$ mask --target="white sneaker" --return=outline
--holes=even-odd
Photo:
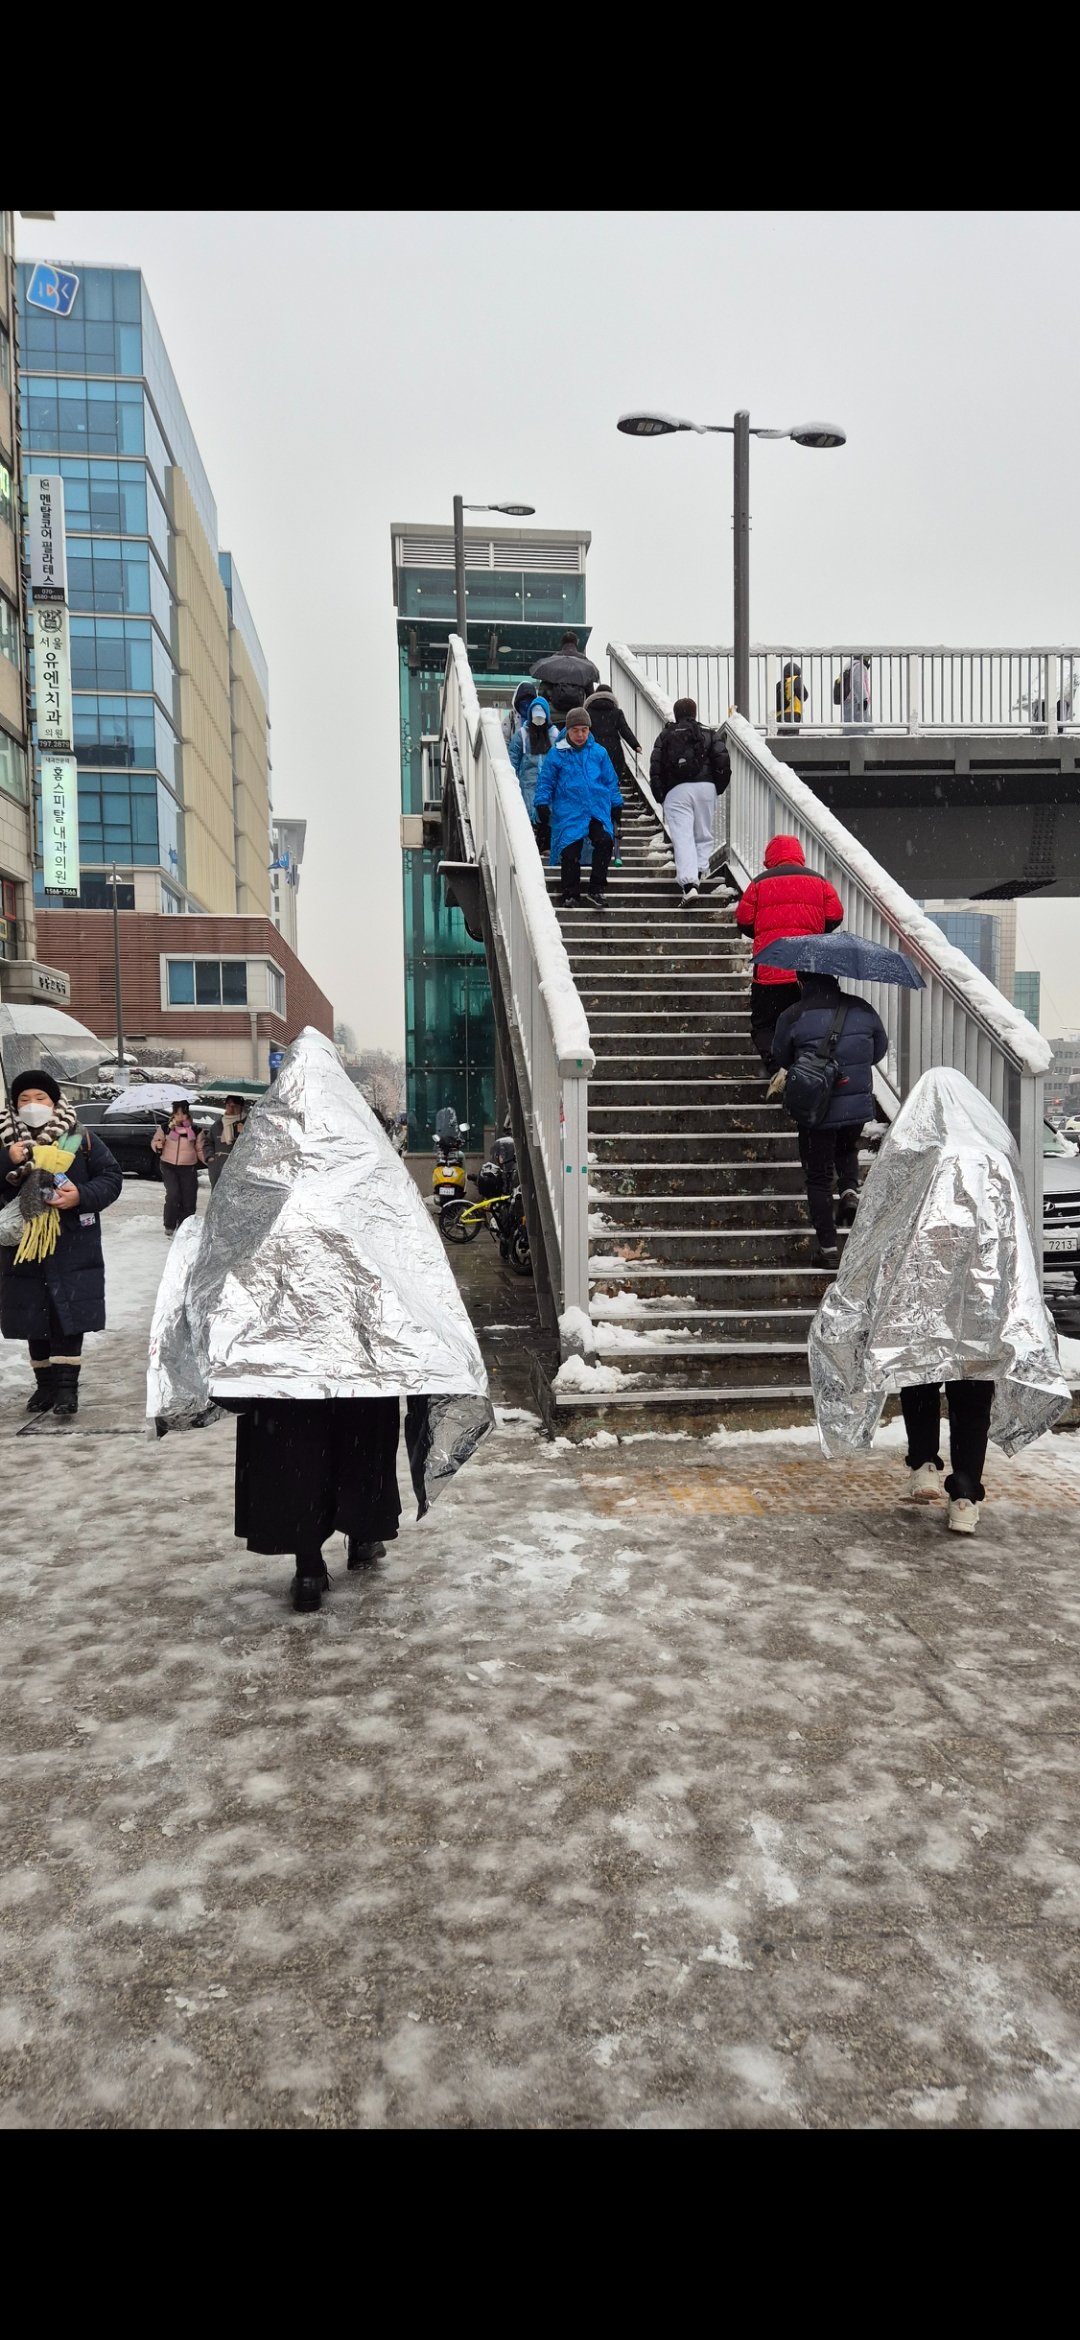
[[[977,1502],[967,1499],[950,1497],[947,1524],[950,1530],[966,1534],[973,1534],[976,1529],[979,1517],[980,1508]]]
[[[910,1473],[907,1495],[909,1500],[923,1503],[939,1499],[942,1493],[943,1473],[933,1461],[928,1461]]]

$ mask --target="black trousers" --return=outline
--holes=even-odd
[[[593,818],[589,824],[588,835],[593,847],[593,856],[589,890],[594,896],[603,893],[613,847],[613,838],[599,820]],[[562,891],[568,897],[575,900],[580,899],[580,859],[585,840],[583,836],[566,847],[561,854],[560,862]]]
[[[944,1484],[948,1495],[979,1502],[983,1497],[982,1471],[985,1459],[994,1386],[990,1381],[972,1380],[945,1383],[952,1469]],[[942,1466],[938,1447],[940,1423],[940,1384],[922,1384],[903,1389],[899,1395],[908,1439],[907,1465],[914,1470],[930,1460]]]
[[[74,1361],[81,1358],[84,1335],[67,1333],[63,1329],[50,1296],[48,1305],[49,1321],[48,1336],[28,1339],[28,1355],[34,1366],[48,1363],[53,1358]]]
[[[806,1180],[807,1200],[811,1218],[819,1242],[823,1248],[835,1248],[836,1228],[833,1209],[833,1179],[838,1181],[840,1191],[859,1190],[858,1147],[861,1124],[799,1131],[799,1150]]]
[[[161,1171],[165,1194],[163,1221],[165,1230],[171,1233],[188,1217],[194,1214],[197,1208],[197,1191],[198,1171],[195,1165],[183,1167],[162,1163]]]
[[[750,1030],[752,1042],[768,1072],[774,1072],[778,1069],[772,1053],[775,1025],[781,1013],[801,999],[801,991],[797,982],[768,984],[752,980],[750,994]]]
[[[247,1540],[248,1549],[263,1553],[314,1554],[335,1530],[365,1541],[396,1539],[401,1508],[395,1469],[400,1423],[400,1400],[392,1399],[260,1400],[242,1406],[237,1425],[234,1532]]]

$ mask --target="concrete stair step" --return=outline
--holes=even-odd
[[[600,1240],[602,1230],[595,1224],[598,1219],[606,1221],[612,1231],[665,1229],[688,1239],[694,1232],[719,1235],[747,1228],[783,1228],[801,1231],[808,1225],[804,1195],[760,1192],[696,1195],[649,1192],[635,1196],[615,1195],[594,1196],[590,1186],[590,1231]]]
[[[657,1165],[676,1164],[760,1165],[767,1184],[774,1165],[799,1163],[797,1140],[792,1128],[759,1134],[725,1128],[688,1130],[680,1122],[678,1127],[599,1128],[590,1123],[590,1154],[599,1170],[615,1165],[631,1170],[638,1161]]]
[[[600,1098],[593,1104],[593,1084],[590,1080],[589,1121],[590,1145],[607,1132],[636,1126],[640,1152],[651,1151],[654,1132],[685,1132],[692,1135],[757,1134],[778,1118],[776,1106],[739,1101],[702,1103],[677,1099],[665,1104],[648,1104],[624,1093],[632,1084],[619,1084],[622,1092],[612,1103]]]
[[[672,1227],[650,1224],[589,1235],[590,1275],[601,1272],[598,1262],[616,1263],[614,1272],[636,1258],[654,1265],[675,1264],[692,1268],[782,1267],[801,1264],[809,1266],[817,1250],[817,1240],[809,1224],[764,1224],[729,1229]]]
[[[644,1259],[619,1261],[602,1269],[590,1262],[590,1288],[593,1299],[626,1291],[644,1299],[663,1298],[666,1306],[695,1301],[703,1307],[741,1308],[753,1313],[763,1307],[800,1305],[815,1310],[832,1279],[827,1271],[779,1262],[772,1266],[679,1264]]]
[[[735,1045],[721,1041],[708,1050],[703,1050],[698,1040],[689,1041],[676,1036],[663,1052],[642,1050],[632,1055],[623,1054],[626,1042],[607,1043],[590,1030],[598,1067],[590,1083],[590,1095],[594,1083],[642,1081],[655,1064],[657,1074],[656,1088],[666,1085],[658,1080],[661,1067],[673,1081],[695,1082],[715,1075],[742,1086],[751,1095],[765,1096],[767,1080],[758,1057],[737,1049]]]
[[[587,1439],[602,1429],[623,1435],[684,1431],[693,1436],[705,1436],[719,1427],[747,1429],[788,1428],[814,1422],[814,1410],[809,1390],[796,1384],[726,1386],[697,1391],[666,1386],[661,1382],[628,1385],[627,1389],[592,1394],[554,1390],[537,1374],[533,1387],[546,1424],[553,1436],[565,1436],[575,1441]]]
[[[695,1302],[657,1301],[633,1315],[618,1305],[619,1297],[595,1293],[590,1304],[590,1315],[597,1326],[631,1329],[648,1337],[649,1329],[683,1331],[716,1343],[760,1342],[804,1346],[814,1311],[810,1306],[750,1309],[699,1308]],[[605,1360],[610,1352],[601,1348]]]
[[[643,1374],[668,1389],[677,1388],[689,1393],[716,1387],[731,1389],[748,1383],[758,1388],[779,1385],[784,1387],[809,1386],[809,1370],[805,1344],[769,1344],[750,1342],[711,1343],[691,1339],[685,1342],[644,1344],[625,1351],[599,1351],[599,1363],[625,1373],[629,1387]]]
[[[682,1078],[669,1062],[665,1069],[667,1077],[650,1081],[627,1073],[620,1078],[609,1065],[599,1069],[589,1082],[589,1110],[591,1118],[594,1101],[598,1112],[606,1108],[635,1112],[639,1108],[654,1111],[670,1106],[686,1110],[735,1107],[760,1107],[772,1116],[778,1109],[764,1101],[765,1084],[759,1074],[753,1079],[730,1078],[712,1069],[717,1060],[705,1059],[711,1072],[690,1071]]]
[[[718,1209],[726,1196],[744,1194],[750,1168],[759,1180],[759,1190],[774,1195],[804,1196],[805,1184],[801,1165],[795,1160],[762,1168],[757,1162],[701,1163],[626,1162],[595,1166],[590,1172],[590,1199],[601,1210],[611,1201],[652,1195],[668,1197],[712,1198]]]

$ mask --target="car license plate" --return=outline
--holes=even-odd
[[[1076,1233],[1065,1235],[1049,1235],[1044,1238],[1044,1252],[1069,1252],[1080,1250],[1080,1229]]]
[[[438,1189],[438,1199],[442,1200],[449,1199],[456,1199],[460,1190],[453,1186],[443,1186]]]

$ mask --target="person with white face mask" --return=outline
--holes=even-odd
[[[20,1073],[10,1082],[7,1109],[0,1112],[0,1205],[16,1204],[14,1211],[4,1208],[0,1225],[0,1333],[6,1339],[26,1339],[36,1382],[26,1411],[76,1414],[84,1333],[105,1328],[105,1283],[99,1217],[122,1191],[122,1173],[107,1147],[95,1134],[81,1131],[76,1114],[49,1073],[34,1069]]]

